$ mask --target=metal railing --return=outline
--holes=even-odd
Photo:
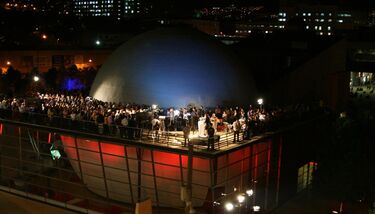
[[[147,128],[141,128],[118,125],[109,125],[86,120],[72,120],[71,118],[67,118],[55,116],[50,117],[45,114],[30,112],[17,112],[7,109],[0,109],[0,118],[31,124],[76,131],[92,134],[96,134],[109,137],[134,141],[140,143],[155,144],[168,147],[183,149],[185,140],[183,133],[179,131],[158,131]],[[215,135],[214,151],[226,149],[227,148],[234,143],[234,131],[225,131]],[[207,150],[208,144],[208,137],[195,137],[187,139],[193,142],[194,146],[194,150],[202,151]],[[245,139],[243,131],[239,133],[241,142]],[[147,126],[147,121],[142,121],[140,124]]]

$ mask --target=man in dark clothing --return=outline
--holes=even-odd
[[[237,119],[233,122],[232,127],[233,125],[234,137],[233,141],[235,144],[236,140],[238,142],[240,142],[239,135],[241,127],[241,125],[238,119]]]
[[[184,145],[182,146],[186,147],[187,143],[188,142],[189,142],[190,129],[190,125],[188,124],[184,127],[183,131],[184,137]]]
[[[153,128],[155,137],[156,140],[159,141],[159,130],[160,128],[159,121],[156,121],[156,122]]]
[[[208,146],[207,150],[214,150],[214,139],[215,129],[211,126],[210,125],[207,131],[208,135]]]
[[[133,139],[135,138],[136,130],[137,126],[136,121],[134,117],[135,116],[131,116],[129,120],[128,118],[128,128],[129,126],[128,132],[129,130],[128,138]]]

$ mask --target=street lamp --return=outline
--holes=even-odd
[[[11,62],[9,61],[6,62],[7,65],[11,65]]]
[[[34,82],[38,82],[40,78],[39,77],[35,75],[33,78]]]
[[[234,208],[234,207],[233,203],[229,202],[228,201],[225,205],[226,210],[228,211],[232,211]]]
[[[100,40],[96,40],[95,44],[98,46],[101,44]]]
[[[255,212],[259,212],[260,210],[260,206],[253,206],[253,211]]]
[[[257,98],[257,103],[259,104],[260,108],[261,109],[262,109],[264,101],[263,98],[259,98],[258,100]]]
[[[244,202],[245,200],[245,196],[242,194],[241,194],[237,196],[237,199],[240,204]]]
[[[46,40],[47,39],[47,35],[45,34],[43,34],[42,37],[43,40]]]
[[[252,189],[248,189],[247,191],[246,189],[246,193],[249,197],[253,195],[254,191]]]

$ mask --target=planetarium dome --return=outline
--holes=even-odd
[[[224,104],[247,104],[255,99],[255,85],[251,77],[226,47],[208,36],[193,29],[169,28],[156,29],[137,36],[120,46],[107,60],[99,71],[91,88],[90,95],[95,98],[103,101],[129,103],[145,104],[149,105],[156,104],[162,107],[182,107],[190,104],[208,107]]]

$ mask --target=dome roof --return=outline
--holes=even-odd
[[[144,33],[135,37],[122,45],[110,56],[99,71],[91,88],[90,95],[99,100],[114,102],[145,104],[157,104],[162,107],[180,107],[192,104],[210,107],[225,103],[245,104],[254,99],[255,87],[252,78],[248,75],[240,64],[225,46],[206,35],[197,31],[190,29],[163,28]]]

